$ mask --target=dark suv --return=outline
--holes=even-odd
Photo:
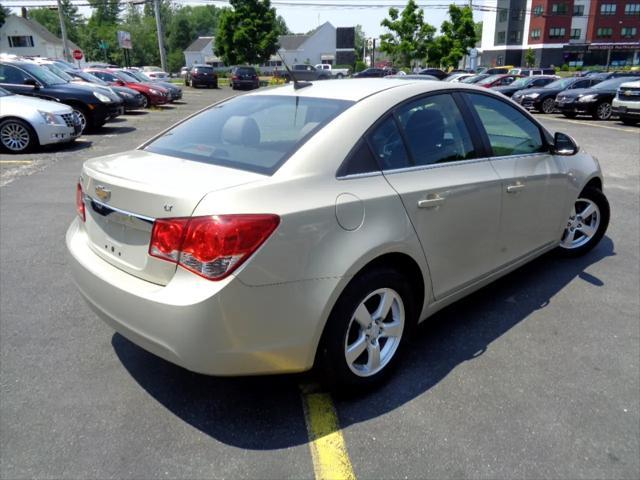
[[[185,76],[185,85],[193,87],[202,86],[218,88],[218,77],[212,66],[207,65],[195,65],[189,70],[188,70]]]
[[[124,111],[122,100],[116,95],[101,87],[97,88],[69,83],[51,72],[32,62],[24,61],[1,61],[0,66],[0,86],[13,93],[61,102],[72,107],[80,119],[83,130],[101,127],[108,119],[116,117]]]
[[[231,72],[231,86],[233,90],[240,88],[256,89],[259,88],[259,77],[254,67],[248,66],[235,66]]]

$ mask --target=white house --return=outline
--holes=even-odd
[[[207,64],[211,65],[215,68],[220,68],[225,66],[222,60],[215,56],[213,49],[214,49],[214,37],[199,37],[183,52],[185,57],[185,66],[190,67],[195,64]]]
[[[325,22],[309,35],[286,35],[278,37],[280,46],[279,52],[288,64],[299,64],[304,63],[313,65],[321,63],[325,63],[334,64],[336,53],[336,28],[329,22]]]
[[[56,58],[63,59],[64,55],[63,41],[34,20],[14,15],[10,15],[5,18],[5,22],[0,29],[0,53],[4,53],[13,54],[21,56],[35,56]],[[68,41],[68,47],[70,51],[80,48],[72,42]]]

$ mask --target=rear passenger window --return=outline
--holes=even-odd
[[[582,80],[577,82],[571,87],[574,88],[588,88],[590,85],[590,80]]]
[[[453,98],[447,94],[426,97],[402,107],[398,111],[398,117],[405,133],[409,150],[416,165],[425,165],[469,159],[476,156],[472,141],[461,114]]]
[[[519,111],[504,102],[485,95],[475,94],[467,94],[484,127],[489,139],[493,152],[493,156],[502,156],[535,153],[547,150],[544,145],[540,130],[535,124]]]
[[[369,138],[373,152],[379,164],[383,170],[402,168],[411,166],[402,138],[395,121],[393,117],[389,115],[373,132]]]
[[[366,141],[360,140],[352,152],[341,166],[337,174],[338,177],[350,175],[375,172],[379,171],[379,167]]]

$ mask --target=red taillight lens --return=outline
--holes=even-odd
[[[229,275],[243,263],[273,232],[281,220],[275,215],[250,214],[246,215],[225,215],[201,217],[167,219],[155,220],[149,250],[150,255],[177,263],[187,269],[210,280],[219,280]]]
[[[237,75],[233,75],[232,78],[234,80],[238,80],[239,78],[239,76]]]
[[[83,191],[80,183],[78,182],[76,190],[76,210],[78,215],[84,223],[86,220],[86,216]]]

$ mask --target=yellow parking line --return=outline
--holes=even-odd
[[[0,160],[0,164],[8,164],[25,165],[33,163],[33,161],[25,160]]]
[[[301,385],[303,407],[316,480],[352,480],[356,479],[346,447],[345,441],[340,428],[336,412],[331,397],[328,393],[318,391],[316,385]]]
[[[628,129],[602,125],[586,121],[580,121],[568,119],[564,119],[553,117],[549,117],[544,120],[554,120],[562,122],[573,123],[579,125],[587,125],[595,127],[608,129],[618,131],[625,132],[638,133],[638,129]]]

